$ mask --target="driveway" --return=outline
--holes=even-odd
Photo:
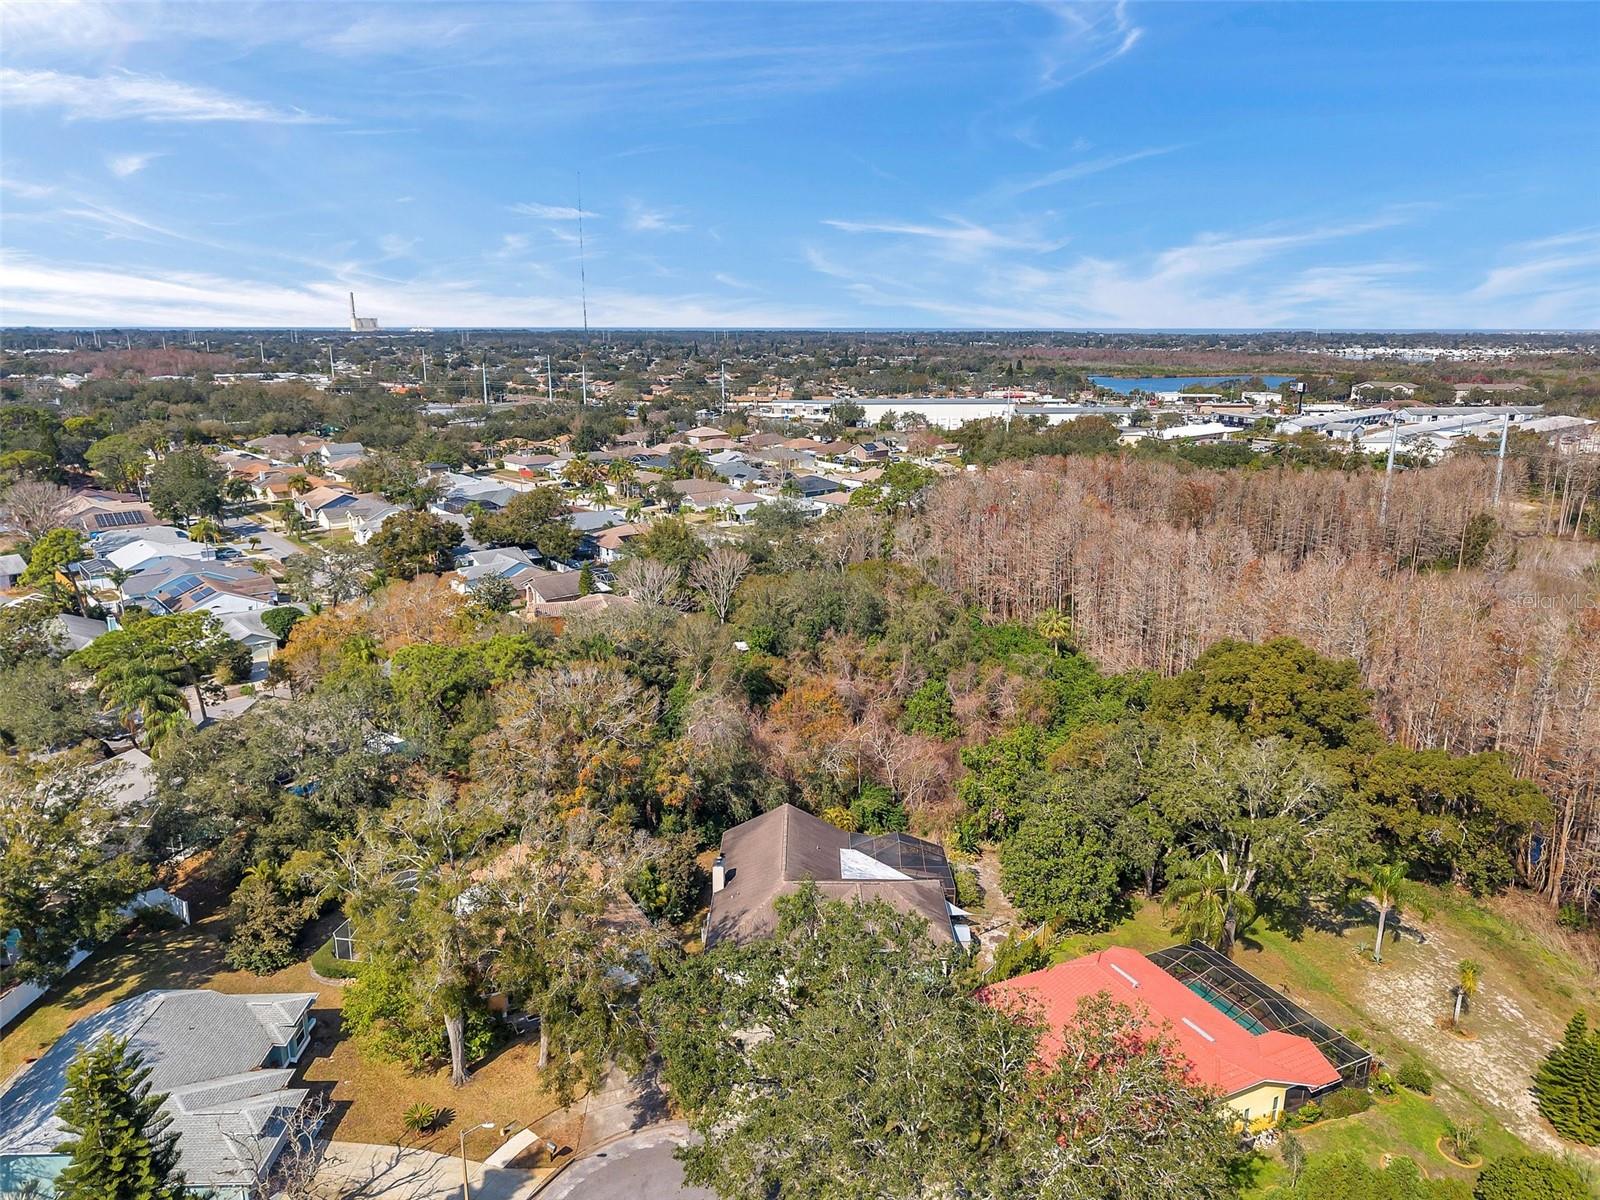
[[[328,1200],[461,1200],[462,1172],[460,1158],[417,1148],[334,1141],[327,1146],[315,1181],[320,1197]],[[549,1172],[486,1167],[476,1162],[469,1162],[468,1172],[473,1200],[527,1200],[536,1194],[538,1184]]]
[[[687,1136],[687,1128],[678,1121],[654,1126],[611,1143],[573,1164],[539,1195],[541,1200],[716,1200],[715,1194],[705,1189],[684,1187],[681,1167],[673,1157],[673,1151]]]

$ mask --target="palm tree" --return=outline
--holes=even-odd
[[[1416,885],[1408,878],[1408,864],[1400,861],[1373,869],[1367,877],[1368,898],[1378,913],[1377,934],[1374,949],[1374,961],[1381,963],[1387,922],[1392,913],[1398,921],[1403,907],[1412,903],[1417,897]]]
[[[148,749],[176,732],[177,722],[187,719],[188,710],[180,691],[166,674],[140,659],[130,658],[107,665],[97,680],[97,688],[103,700],[120,714],[125,728],[137,744],[137,732],[142,727],[146,734]]]
[[[1475,995],[1481,980],[1481,966],[1475,960],[1467,959],[1458,963],[1458,982],[1452,989],[1454,1000],[1452,1028],[1458,1028],[1463,1009],[1470,1005],[1471,998]]]
[[[1036,620],[1036,629],[1039,635],[1052,644],[1055,656],[1060,657],[1062,644],[1071,641],[1073,634],[1073,627],[1070,618],[1063,612],[1052,609],[1041,614]]]
[[[201,542],[214,545],[224,540],[223,531],[215,520],[208,517],[203,517],[190,526],[189,532],[192,539]]]
[[[1175,931],[1187,940],[1208,942],[1225,954],[1230,953],[1240,927],[1249,924],[1257,912],[1253,900],[1240,886],[1223,853],[1219,852],[1191,865],[1175,877],[1168,888],[1163,906],[1175,906],[1179,912]]]
[[[637,472],[635,464],[629,460],[619,458],[611,462],[607,468],[606,475],[610,482],[618,485],[624,498],[632,494],[633,483],[636,478]]]

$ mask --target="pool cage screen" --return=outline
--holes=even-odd
[[[1149,959],[1230,1018],[1255,1034],[1271,1030],[1306,1037],[1324,1054],[1346,1085],[1366,1086],[1372,1063],[1372,1054],[1218,952],[1203,944],[1190,942],[1152,953]]]

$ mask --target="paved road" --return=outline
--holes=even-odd
[[[687,1133],[684,1125],[673,1123],[652,1127],[615,1142],[575,1163],[539,1194],[539,1200],[716,1200],[713,1192],[682,1186],[682,1169],[671,1154]]]

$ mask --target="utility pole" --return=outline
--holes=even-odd
[[[1502,414],[1502,424],[1495,479],[1493,502],[1497,509],[1500,502],[1501,490],[1508,436],[1510,415],[1508,411]]]

